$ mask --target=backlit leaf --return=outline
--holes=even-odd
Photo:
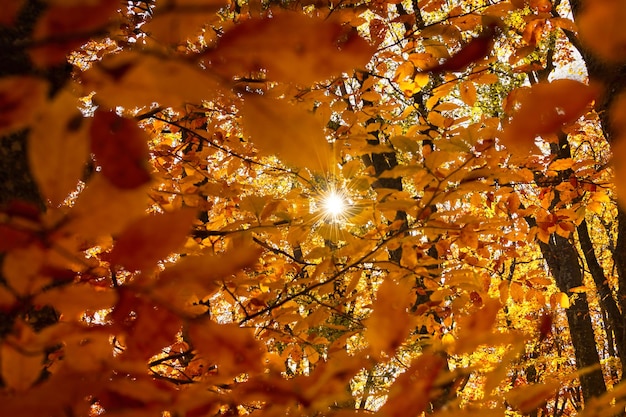
[[[74,191],[82,178],[89,153],[88,122],[78,110],[78,100],[69,91],[63,91],[58,95],[33,127],[28,139],[28,153],[30,168],[44,197],[48,199],[53,207],[61,205],[70,192]]]
[[[325,171],[330,165],[330,145],[324,135],[323,126],[311,112],[281,100],[270,99],[266,97],[249,95],[245,97],[242,113],[244,130],[251,136],[252,140],[262,155],[276,155],[287,163],[300,167],[306,167],[316,171]]]
[[[120,233],[129,223],[144,215],[148,207],[147,186],[124,190],[112,185],[101,173],[95,173],[78,197],[68,217],[68,221],[60,230],[60,234],[76,234],[86,239],[94,239],[103,235]]]
[[[191,321],[188,326],[188,332],[193,348],[206,358],[217,363],[219,375],[228,376],[234,376],[241,373],[253,374],[262,371],[262,360],[265,349],[261,343],[256,340],[251,329],[242,328],[233,323],[225,324],[219,324],[207,319]]]
[[[196,216],[195,209],[182,209],[177,211],[149,215],[139,219],[127,227],[118,238],[110,255],[111,262],[123,266],[129,270],[139,270],[153,268],[158,261],[166,257],[184,244]]]
[[[9,76],[0,79],[0,135],[4,135],[25,128],[34,121],[38,113],[46,103],[46,98],[48,87],[47,83],[42,79],[29,76]]]
[[[33,39],[40,40],[52,38],[52,41],[42,43],[36,47],[29,50],[32,60],[38,65],[44,67],[60,64],[67,59],[67,55],[74,49],[78,48],[88,40],[94,31],[104,29],[116,14],[119,5],[109,0],[95,0],[87,3],[77,4],[56,4],[45,11],[43,17],[37,20],[33,35]]]
[[[133,120],[121,117],[114,112],[96,111],[90,128],[91,144],[91,151],[95,156],[97,164],[101,166],[101,172],[112,184],[121,189],[130,189],[138,187],[149,182],[151,178],[148,166],[148,154],[147,139],[144,133]]]
[[[88,284],[78,284],[74,285],[53,288],[37,295],[33,301],[39,305],[48,305],[52,306],[59,312],[64,315],[66,320],[77,320],[87,311],[93,312],[113,307],[116,300],[116,296],[115,292],[111,290],[99,289]]]
[[[584,114],[589,104],[595,99],[597,92],[595,88],[574,80],[560,79],[549,83],[543,82],[516,90],[509,98],[507,105],[512,113],[512,117],[509,123],[505,126],[502,137],[502,141],[512,153],[525,157],[532,150],[536,136],[558,132],[563,125],[574,121]]]
[[[371,46],[354,31],[344,31],[341,25],[330,20],[324,20],[293,13],[280,13],[270,18],[253,18],[244,21],[228,31],[220,39],[216,48],[207,52],[205,58],[213,69],[228,77],[235,75],[243,76],[265,70],[270,80],[289,82],[306,85],[364,67],[371,57],[375,49]]]
[[[404,341],[413,326],[407,312],[412,295],[409,284],[405,282],[401,283],[396,282],[392,279],[388,277],[380,286],[376,294],[376,300],[373,306],[373,312],[370,317],[366,320],[366,326],[365,336],[374,355],[378,355],[382,352],[392,355],[395,351]]]
[[[82,80],[86,87],[94,89],[97,93],[94,97],[94,101],[111,109],[120,106],[130,109],[149,106],[154,102],[166,106],[179,107],[187,102],[197,103],[218,97],[228,88],[213,74],[202,71],[199,66],[183,61],[141,54],[134,52],[124,52],[124,53],[108,56],[100,62],[81,75]]]
[[[26,391],[40,376],[42,371],[44,355],[43,352],[32,352],[22,351],[5,341],[0,347],[0,369],[3,382],[9,387],[17,391]]]

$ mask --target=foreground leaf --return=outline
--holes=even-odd
[[[77,188],[78,183],[82,178],[89,155],[88,123],[78,109],[78,100],[69,91],[63,91],[58,95],[33,127],[28,139],[28,153],[30,168],[44,197],[49,200],[52,206],[60,206],[69,194]]]
[[[158,261],[163,259],[184,244],[196,216],[195,210],[189,209],[182,209],[177,211],[151,215],[141,218],[129,226],[119,237],[109,257],[112,263],[123,266],[129,270],[142,270],[154,267]]]
[[[129,189],[138,187],[149,182],[151,177],[148,167],[148,152],[147,139],[144,133],[133,120],[121,117],[114,112],[96,111],[90,130],[91,140],[91,150],[95,156],[97,162],[101,167],[102,174],[115,186],[124,189]]]
[[[276,155],[285,162],[300,167],[306,167],[316,171],[324,171],[328,169],[330,162],[330,145],[324,135],[323,127],[311,112],[281,100],[277,100],[261,96],[246,96],[242,111],[244,130],[249,134],[261,154],[267,156]]]
[[[376,50],[354,32],[345,32],[340,24],[295,13],[283,13],[269,18],[253,18],[237,25],[221,38],[216,49],[209,51],[204,58],[209,61],[213,69],[230,78],[234,75],[245,75],[265,70],[270,80],[307,85],[339,75],[344,72],[351,72],[356,68],[363,68]]]

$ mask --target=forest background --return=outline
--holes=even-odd
[[[393,0],[285,1],[204,0],[4,0],[0,24],[0,414],[19,416],[342,416],[363,415],[394,416],[611,416],[624,414],[626,403],[626,216],[621,201],[626,173],[626,82],[626,8],[621,0]]]

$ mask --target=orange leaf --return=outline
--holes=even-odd
[[[136,317],[128,326],[126,339],[126,349],[124,354],[131,358],[146,360],[158,353],[164,348],[175,342],[176,336],[181,329],[182,323],[178,315],[160,306],[155,305],[152,301],[139,298],[127,293],[126,296],[121,297],[118,306],[127,303],[131,303],[130,307],[134,313],[133,316]],[[119,318],[123,312],[117,312],[121,314],[114,317]]]
[[[540,383],[522,386],[514,388],[506,393],[505,397],[510,406],[523,414],[528,414],[542,405],[557,392],[560,386],[560,383],[555,381],[551,381],[546,383]]]
[[[127,270],[139,270],[152,268],[159,262],[184,244],[196,217],[196,211],[188,208],[176,211],[151,215],[139,219],[126,228],[119,237],[109,257],[112,263],[124,266]]]
[[[315,171],[326,170],[330,162],[330,145],[325,137],[322,124],[315,117],[313,113],[282,100],[276,100],[263,96],[246,96],[242,111],[244,130],[252,137],[252,141],[263,155],[276,155],[285,162],[300,167],[307,167]]]
[[[38,19],[33,34],[33,38],[38,41],[52,39],[52,41],[44,42],[40,45],[30,49],[31,58],[36,65],[43,67],[52,66],[64,62],[70,52],[88,41],[93,32],[99,29],[103,29],[115,15],[119,6],[115,1],[105,0],[95,0],[87,4],[55,5],[47,9],[42,17]]]
[[[130,189],[121,189],[113,185],[100,173],[95,173],[87,184],[85,189],[80,193],[69,215],[67,224],[59,230],[59,235],[75,234],[87,239],[95,239],[105,235],[120,233],[129,223],[144,215],[149,205],[146,194],[147,186]]]
[[[23,76],[11,76],[0,79],[0,135],[4,135],[11,132],[25,128],[34,121],[38,112],[46,103],[46,99],[48,87],[47,83],[41,79],[33,77]]]
[[[402,417],[420,415],[426,408],[430,401],[431,392],[433,389],[437,378],[443,369],[445,362],[442,356],[431,353],[424,353],[416,359],[409,369],[397,378],[391,388],[388,399],[384,406],[380,409],[380,414],[387,417]]]
[[[536,84],[531,87],[516,90],[509,98],[507,105],[508,109],[512,110],[512,117],[509,123],[505,126],[502,137],[502,142],[514,153],[524,156],[531,151],[536,137],[558,132],[563,125],[574,121],[584,114],[588,106],[596,97],[596,89],[575,80],[561,79],[549,83],[545,82]]]
[[[256,340],[252,330],[243,328],[234,323],[224,324],[219,324],[207,319],[201,319],[189,323],[188,332],[193,348],[197,350],[206,358],[218,364],[218,372],[223,376],[232,376],[242,373],[256,373],[262,371],[264,348],[262,344]]]
[[[412,292],[408,283],[398,283],[389,277],[379,287],[371,316],[366,321],[366,328],[365,335],[374,355],[379,355],[381,351],[386,353],[392,356],[395,351],[405,340],[413,326],[407,311],[412,296]]]
[[[340,24],[295,13],[282,13],[268,18],[254,18],[246,20],[225,33],[220,39],[217,48],[210,51],[204,56],[214,70],[230,78],[234,75],[245,75],[265,70],[270,80],[296,83],[306,85],[364,67],[376,50],[354,32],[345,32]]]
[[[33,127],[28,139],[28,156],[30,168],[42,194],[54,206],[60,206],[71,191],[75,190],[84,173],[84,169],[89,156],[88,124],[78,109],[78,101],[75,96],[67,91],[62,91],[55,98]]]
[[[626,19],[626,10],[622,0],[605,0],[601,1],[586,1],[577,20],[581,40],[593,54],[597,55],[601,59],[613,64],[623,64],[626,59],[626,33],[623,29],[623,24]]]
[[[128,119],[118,116],[115,112],[96,111],[91,127],[91,149],[98,163],[101,167],[102,174],[114,185],[119,188],[126,189],[136,188],[150,181],[151,177],[148,168],[148,151],[147,140],[144,133],[133,120]]]
[[[13,346],[5,342],[0,348],[0,367],[2,379],[5,385],[17,391],[23,391],[27,389],[40,377],[43,367],[43,362],[44,356],[43,352],[27,352],[17,349]]]
[[[56,287],[36,295],[32,301],[37,305],[48,305],[52,306],[63,315],[66,320],[78,320],[87,311],[95,312],[96,311],[111,308],[116,300],[116,293],[111,290],[100,289],[88,284],[74,284],[68,286]]]
[[[477,98],[477,91],[475,86],[472,81],[463,81],[459,86],[460,97],[463,102],[469,106],[473,106],[476,102]]]

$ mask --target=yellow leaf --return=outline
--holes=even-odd
[[[554,307],[558,306],[565,309],[569,308],[570,304],[569,298],[566,293],[560,292],[553,294],[550,298],[550,304]]]
[[[119,237],[110,255],[111,262],[123,266],[129,270],[141,270],[155,267],[157,262],[165,258],[174,251],[182,246],[190,232],[192,225],[196,218],[196,211],[192,209],[183,209],[176,211],[151,215],[139,219],[126,228]]]
[[[326,171],[330,165],[331,147],[325,137],[323,127],[311,112],[281,100],[276,100],[261,96],[251,95],[246,96],[242,110],[243,124],[244,130],[252,137],[252,141],[259,150],[260,154],[268,156],[275,155],[287,163],[300,167],[306,167],[316,171]]]
[[[45,285],[49,283],[50,280],[41,276],[39,272],[44,262],[44,251],[36,246],[30,246],[24,248],[14,249],[5,254],[2,265],[2,276],[6,279],[8,286],[14,290],[20,295],[27,295],[35,292]]]
[[[17,391],[26,391],[40,376],[42,371],[44,355],[43,352],[31,352],[24,350],[19,350],[5,341],[0,348],[0,367],[2,379],[6,386]]]
[[[82,115],[78,109],[78,99],[68,91],[64,90],[57,95],[34,125],[28,138],[28,156],[30,168],[42,194],[54,206],[60,206],[71,191],[76,190],[79,181],[82,177],[89,155],[88,121]]]
[[[337,22],[310,17],[299,13],[277,13],[270,18],[252,18],[244,21],[225,33],[220,39],[216,48],[207,52],[204,58],[210,63],[212,71],[217,71],[228,78],[238,75],[247,75],[265,70],[270,80],[289,82],[305,85],[324,80],[358,68],[364,68],[376,49],[358,36],[356,31],[347,31]]]
[[[431,393],[435,388],[435,383],[437,378],[444,368],[445,362],[442,356],[432,353],[427,352],[419,356],[407,370],[397,378],[390,390],[387,401],[380,410],[380,415],[387,417],[397,417],[416,416],[421,414],[427,407],[431,399]]]
[[[207,319],[201,319],[190,322],[188,326],[188,332],[192,347],[205,357],[217,363],[220,376],[235,376],[241,373],[255,374],[262,371],[264,348],[262,344],[256,340],[251,329],[242,328],[233,323],[225,324],[219,324]]]
[[[563,171],[571,168],[575,162],[572,158],[562,158],[554,161],[549,165],[548,169],[550,170],[559,171]]]

